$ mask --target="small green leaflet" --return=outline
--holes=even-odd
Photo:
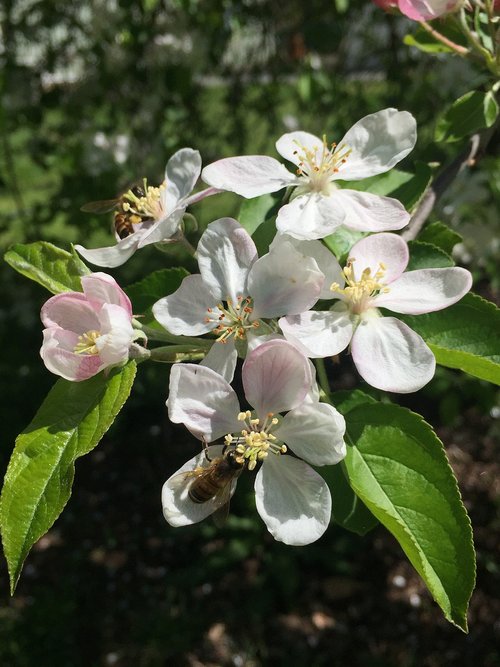
[[[49,530],[65,506],[70,496],[74,473],[75,460],[93,449],[111,425],[130,393],[136,371],[136,363],[131,361],[120,370],[115,369],[107,378],[103,372],[85,382],[70,382],[60,378],[50,391],[30,425],[18,437],[8,467],[0,500],[0,525],[4,550],[10,575],[11,591],[15,589],[25,559],[32,545]]]
[[[467,606],[475,582],[475,559],[470,522],[461,500],[456,481],[446,457],[442,444],[430,427],[420,416],[402,407],[390,404],[361,404],[346,414],[348,451],[345,463],[350,485],[366,506],[395,537],[450,622],[467,631]]]
[[[454,246],[462,241],[462,237],[456,232],[443,223],[441,222],[433,222],[433,223],[426,225],[417,238],[421,242],[430,243],[438,247],[446,253],[451,254]]]
[[[402,315],[397,316],[423,337],[433,352],[438,363],[449,368],[458,368],[478,378],[500,385],[500,310],[493,304],[476,295],[469,293],[458,303],[441,311],[416,316]]]
[[[408,243],[410,254],[410,258],[406,271],[430,268],[444,268],[454,266],[454,262],[448,254],[438,247],[430,243],[418,241],[411,241]]]
[[[17,244],[11,247],[4,256],[5,260],[10,266],[23,275],[40,284],[54,294],[70,291],[82,291],[81,277],[90,273],[89,269],[80,259],[74,250],[70,253],[48,242],[37,242],[29,244]]]
[[[454,142],[470,135],[478,130],[491,127],[497,118],[499,109],[494,94],[490,91],[486,93],[478,91],[471,91],[456,100],[438,119],[435,131],[435,141]]]

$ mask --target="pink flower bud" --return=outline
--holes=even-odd
[[[42,307],[41,318],[45,328],[43,332],[43,342],[40,354],[49,371],[71,381],[83,381],[95,375],[105,368],[124,363],[128,358],[129,348],[135,336],[132,324],[132,309],[130,301],[127,296],[110,275],[98,272],[81,278],[83,292],[66,292],[51,297]]]

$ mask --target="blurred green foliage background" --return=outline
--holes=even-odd
[[[242,479],[227,527],[221,531],[208,523],[175,531],[161,517],[159,495],[163,481],[200,446],[168,422],[164,405],[168,383],[168,367],[143,365],[129,405],[95,452],[78,463],[74,495],[60,520],[29,557],[16,596],[9,600],[6,567],[0,568],[0,664],[15,667],[140,667],[234,665],[417,667],[499,665],[500,602],[492,595],[500,580],[495,551],[498,545],[499,463],[493,446],[500,409],[495,406],[496,392],[490,385],[442,368],[424,392],[403,399],[436,427],[447,447],[475,527],[479,566],[478,589],[472,601],[469,637],[447,626],[392,538],[379,528],[360,538],[332,526],[321,542],[296,550],[273,542],[254,512],[251,484]],[[0,247],[43,239],[66,248],[75,241],[92,248],[113,243],[108,217],[91,216],[78,210],[86,202],[114,197],[143,176],[160,183],[167,158],[181,146],[199,148],[205,164],[224,156],[252,153],[274,154],[274,141],[284,132],[300,128],[336,140],[360,117],[390,105],[413,112],[419,124],[419,142],[404,166],[411,170],[413,160],[444,163],[461,148],[432,142],[435,116],[462,93],[481,85],[483,74],[444,54],[434,58],[402,45],[400,38],[414,26],[361,0],[289,0],[282,4],[267,0],[82,0],[76,4],[53,0],[5,0],[0,10]],[[53,380],[40,362],[39,308],[48,295],[3,264],[0,268],[1,383],[2,387],[0,463],[4,471],[17,433],[29,422]],[[434,217],[448,223],[465,237],[456,258],[475,273],[475,290],[491,300],[498,289],[500,174],[497,140],[474,172],[459,177],[443,198]],[[149,246],[112,274],[125,286],[155,269],[192,261],[180,251],[164,254]],[[238,197],[228,194],[207,199],[192,208],[202,227],[218,217],[238,214]],[[357,381],[348,361],[329,368],[335,389],[353,387]]]

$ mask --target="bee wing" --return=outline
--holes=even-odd
[[[219,528],[223,527],[227,519],[229,512],[231,498],[235,489],[237,480],[243,469],[241,469],[233,478],[230,483],[225,486],[216,497],[217,508],[212,515],[213,520],[216,526]]]
[[[81,211],[90,213],[101,214],[107,213],[111,211],[116,207],[120,200],[120,198],[116,198],[112,199],[98,201],[94,201],[83,205],[80,209]]]
[[[190,471],[181,472],[174,476],[170,481],[169,485],[174,491],[178,491],[185,487],[189,485],[190,481],[204,473],[206,469],[202,467],[198,467]]]

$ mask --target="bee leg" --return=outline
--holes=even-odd
[[[202,440],[205,456],[207,460],[207,461],[212,462],[212,460],[209,455],[208,452],[208,444],[205,438],[203,437],[202,436]]]

